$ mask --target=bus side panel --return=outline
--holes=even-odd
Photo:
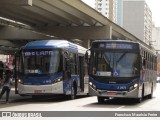
[[[142,96],[142,92],[144,88],[144,96],[146,96],[150,94],[151,94],[153,88],[153,92],[155,90],[156,86],[156,78],[157,72],[152,70],[143,70],[143,72],[141,74],[142,84],[141,82],[142,85],[139,92],[139,96]]]

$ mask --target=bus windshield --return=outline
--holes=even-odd
[[[118,52],[120,51],[111,51],[107,52],[105,51],[101,51],[97,50],[99,51],[92,51],[91,54],[91,62],[92,64],[90,66],[90,74],[96,76],[116,77],[134,77],[138,75],[139,75],[139,58],[137,53],[130,52],[124,51]]]
[[[60,55],[58,50],[30,50],[26,51],[26,50],[22,52],[24,60],[23,59],[24,63],[24,72],[25,74],[34,75],[41,75],[52,74],[57,73],[60,69]]]

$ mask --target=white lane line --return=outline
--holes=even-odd
[[[126,106],[122,106],[115,109],[120,109],[125,107]]]

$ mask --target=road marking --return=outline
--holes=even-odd
[[[126,106],[122,106],[115,109],[120,109],[125,107]]]

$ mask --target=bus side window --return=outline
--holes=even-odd
[[[143,66],[146,66],[146,59],[143,58],[142,61],[143,59],[142,64],[143,62]]]
[[[64,75],[64,79],[70,79],[71,77],[71,63],[70,65],[71,60],[69,58],[65,58],[65,64]]]

